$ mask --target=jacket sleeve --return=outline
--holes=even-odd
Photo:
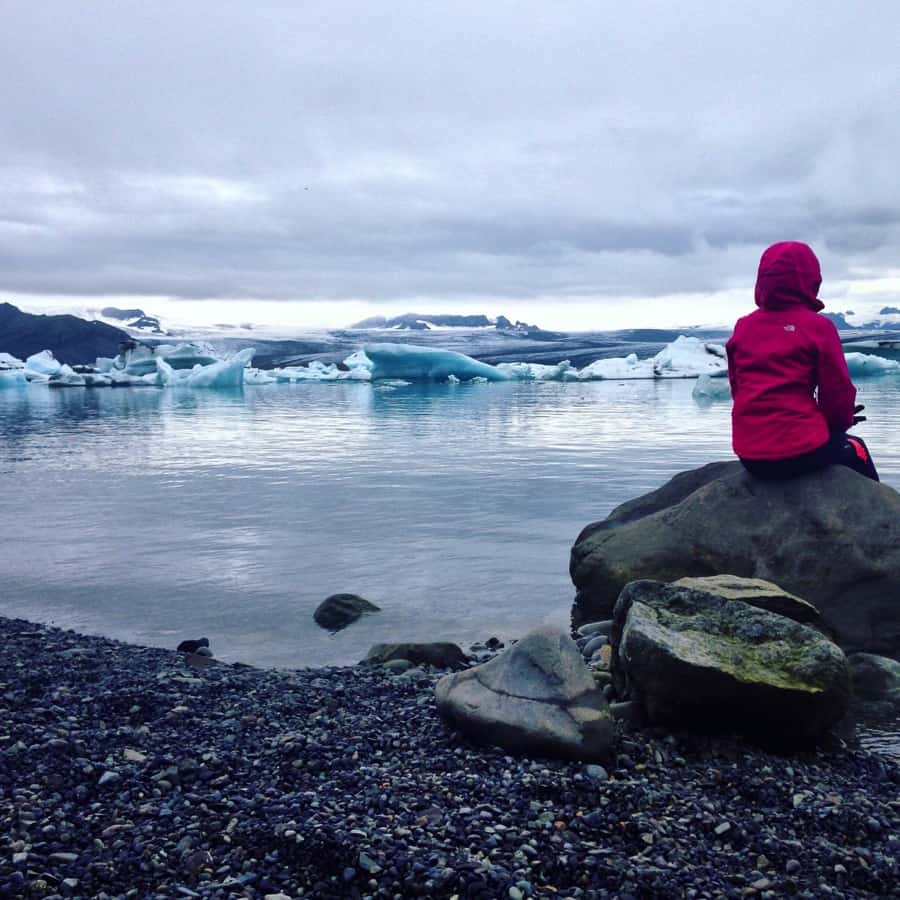
[[[818,388],[817,397],[818,405],[832,431],[845,431],[851,427],[853,422],[856,389],[852,383],[838,334],[834,325],[825,319],[818,340],[817,376]]]

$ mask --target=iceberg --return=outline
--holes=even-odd
[[[28,381],[25,375],[24,369],[11,369],[0,369],[0,390],[22,388],[27,387]]]
[[[517,380],[574,381],[680,378],[696,378],[706,373],[713,376],[725,374],[727,370],[727,361],[724,347],[692,337],[680,336],[653,357],[641,360],[633,352],[625,357],[599,359],[578,371],[567,360],[553,366],[530,363],[504,363],[497,366],[498,370]]]
[[[53,354],[50,350],[43,350],[28,357],[25,362],[25,371],[30,380],[47,380],[50,376],[55,375],[60,373],[62,367],[60,362],[56,360]]]
[[[312,361],[306,366],[294,366],[273,369],[270,374],[279,382],[299,382],[303,381],[328,382],[344,380],[371,380],[370,362],[363,366],[357,359],[354,367],[349,367],[348,362],[351,358],[343,364],[349,368],[343,370],[334,364],[326,364],[316,360]]]
[[[69,365],[62,364],[57,373],[50,376],[47,383],[51,387],[83,387],[87,385],[83,375],[74,371]]]
[[[731,390],[728,378],[723,376],[715,376],[705,373],[699,376],[692,390],[692,397],[699,405],[707,405],[719,401],[731,401]]]
[[[851,377],[860,377],[880,375],[900,372],[900,361],[877,355],[863,353],[852,352],[844,354]]]
[[[197,388],[226,388],[277,383],[371,381],[406,384],[416,381],[437,381],[451,384],[514,381],[584,382],[602,380],[697,378],[693,394],[697,402],[724,399],[729,395],[725,346],[682,335],[650,358],[639,359],[636,354],[597,360],[579,369],[566,360],[552,365],[527,362],[500,363],[496,367],[455,351],[394,343],[367,344],[337,364],[314,360],[307,364],[264,370],[249,367],[255,351],[247,347],[228,359],[219,358],[205,342],[153,346],[133,345],[115,358],[98,358],[94,368],[77,366],[77,372],[59,362],[48,349],[32,355],[24,363],[8,353],[0,353],[0,369],[4,388],[22,383],[22,378],[9,374],[19,372],[26,381],[65,386],[149,386],[175,385]],[[900,372],[900,362],[880,355],[851,352],[845,354],[852,377],[866,377]]]
[[[174,385],[195,388],[230,388],[241,387],[244,383],[244,373],[255,353],[255,348],[245,348],[228,360],[220,360],[208,365],[195,364],[189,371],[177,370],[161,355],[156,357],[157,377],[158,383],[165,386]]]
[[[658,377],[679,377],[683,378],[698,377],[703,374],[713,374],[727,371],[727,361],[725,349],[722,345],[706,342],[698,338],[681,335],[674,341],[665,346],[653,359],[654,374]]]
[[[24,369],[26,363],[6,352],[0,352],[0,371]]]
[[[112,367],[133,376],[142,376],[157,372],[157,360],[161,358],[174,370],[192,370],[196,365],[205,366],[212,365],[222,361],[205,341],[177,345],[163,344],[153,347],[137,343],[121,353],[113,360]],[[97,368],[105,371],[106,360],[97,359]]]
[[[371,376],[372,380],[387,379],[446,381],[452,375],[461,380],[469,380],[480,377],[490,381],[509,381],[512,376],[499,368],[476,360],[463,354],[452,351],[400,344],[383,343],[364,346],[364,354],[371,363]]]

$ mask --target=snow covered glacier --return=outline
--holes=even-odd
[[[250,368],[255,349],[246,347],[227,359],[218,358],[210,346],[199,343],[134,347],[113,359],[98,359],[95,367],[72,368],[57,361],[49,351],[38,352],[23,362],[0,353],[0,388],[22,387],[33,381],[54,386],[150,386],[224,389],[283,382],[391,381],[471,382],[540,381],[582,382],[604,380],[699,378],[695,394],[700,400],[727,399],[726,360],[724,346],[694,337],[680,336],[652,357],[640,359],[633,353],[625,357],[601,359],[579,369],[565,361],[552,365],[524,362],[501,363],[495,366],[454,351],[395,343],[371,343],[347,357],[341,365],[313,361],[308,364],[264,370]],[[858,353],[847,353],[848,366],[855,377],[900,372],[900,362]]]

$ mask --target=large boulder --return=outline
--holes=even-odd
[[[630,581],[646,578],[669,582],[682,578],[726,574],[767,580],[817,606],[825,625],[844,649],[900,657],[900,495],[888,486],[866,479],[848,468],[837,466],[785,482],[765,482],[748,475],[738,464],[718,463],[677,476],[661,489],[618,508],[604,521],[587,527],[578,538],[571,552],[570,574],[578,591],[573,612],[573,625],[609,618],[621,589]]]
[[[329,596],[317,607],[313,614],[315,622],[321,627],[334,632],[342,629],[358,619],[364,614],[380,611],[380,607],[355,594],[345,593],[340,593]]]
[[[609,755],[613,739],[613,728],[606,700],[596,685],[573,640],[561,630],[546,626],[529,633],[509,649],[488,662],[461,672],[444,676],[435,687],[438,709],[446,718],[475,740],[502,747],[513,752],[587,761],[600,759]]]
[[[846,715],[850,690],[850,676],[847,660],[841,649],[813,628],[742,602],[686,587],[645,580],[630,583],[622,590],[614,609],[612,669],[619,695],[641,702],[650,722],[674,728],[741,732],[776,744],[797,745],[813,740]]]

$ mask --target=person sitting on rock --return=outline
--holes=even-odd
[[[856,396],[835,325],[819,312],[825,305],[816,297],[822,280],[819,261],[810,247],[800,242],[780,242],[767,248],[760,259],[754,298],[759,309],[739,319],[727,344],[728,372],[733,397],[732,440],[735,453],[750,473],[763,479],[784,480],[839,463],[877,481],[879,477],[863,440],[846,432],[865,417],[858,415],[864,407],[854,405]]]

